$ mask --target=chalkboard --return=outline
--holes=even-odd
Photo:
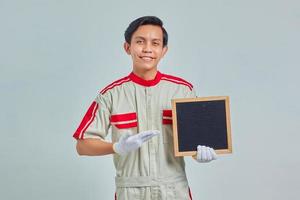
[[[228,96],[218,96],[216,97],[201,97],[195,98],[173,99],[172,102],[173,130],[174,148],[175,156],[189,156],[196,155],[198,145],[205,145],[214,148],[217,154],[232,153],[231,130],[230,121],[229,98]]]

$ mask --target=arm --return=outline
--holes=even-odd
[[[104,141],[100,139],[94,139],[90,138],[88,139],[78,139],[77,142],[76,148],[79,155],[98,156],[104,155],[111,154],[115,153],[113,149],[113,144],[109,142]]]
[[[80,124],[75,132],[73,136],[77,141],[76,149],[78,154],[80,155],[97,156],[110,154],[114,153],[112,147],[112,143],[104,140],[108,132],[109,126],[109,120],[110,114],[105,106],[106,104],[102,95],[98,95],[89,107]]]
[[[159,134],[159,131],[153,130],[149,130],[151,131],[144,131],[136,134],[124,133],[123,133],[118,142],[117,142],[113,144],[100,139],[91,139],[77,140],[77,151],[79,155],[85,155],[94,156],[98,155],[98,156],[110,154],[114,153],[118,153],[120,155],[124,155],[139,148],[143,143],[149,140],[153,137]]]

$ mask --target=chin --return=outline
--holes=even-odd
[[[156,67],[150,66],[152,67],[149,67],[141,68],[146,71],[151,71],[156,70]]]
[[[151,65],[152,66],[145,65],[138,67],[139,70],[148,71],[154,70],[157,68],[155,66]]]

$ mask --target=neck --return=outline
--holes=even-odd
[[[149,70],[150,71],[144,70],[140,70],[134,69],[133,72],[135,74],[139,77],[145,80],[151,80],[155,79],[157,73],[157,69]]]

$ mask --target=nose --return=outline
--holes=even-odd
[[[148,42],[144,44],[146,45],[143,46],[143,52],[146,53],[152,53],[151,45],[152,44]]]

